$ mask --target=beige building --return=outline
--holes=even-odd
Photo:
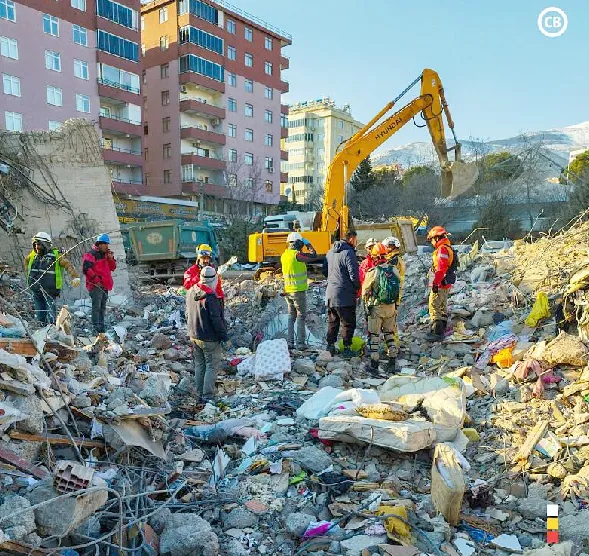
[[[288,161],[283,161],[281,171],[288,174],[288,183],[281,183],[281,193],[290,199],[315,209],[322,200],[322,193],[329,165],[335,156],[338,146],[364,126],[352,117],[350,106],[337,107],[329,97],[317,100],[302,102],[290,106],[288,117],[288,137],[284,139],[282,149],[288,152]]]

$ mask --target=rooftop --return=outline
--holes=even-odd
[[[317,108],[327,108],[337,110],[339,110],[348,114],[351,116],[351,108],[349,104],[346,104],[341,107],[336,106],[335,102],[329,97],[324,97],[319,99],[306,101],[302,101],[294,104],[289,104],[289,111],[303,110]]]

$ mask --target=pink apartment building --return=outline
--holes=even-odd
[[[291,44],[291,36],[223,1],[181,0],[155,0],[142,6],[143,89],[145,166],[145,194],[186,198],[202,201],[205,212],[219,214],[261,214],[280,201],[280,183],[286,179],[280,172],[280,161],[288,158],[280,148],[280,139],[287,136],[287,107],[281,104],[281,95],[288,91],[288,83],[282,79],[281,71],[289,67],[289,61],[282,53],[282,48]]]
[[[95,121],[101,133],[104,158],[111,171],[115,191],[138,194],[142,191],[143,177],[141,75],[140,0],[0,0],[0,70],[3,88],[0,97],[0,129],[23,131],[39,129],[57,130],[65,119],[83,117]]]

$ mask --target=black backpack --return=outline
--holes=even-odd
[[[459,258],[452,248],[447,245],[446,246],[452,253],[452,262],[447,272],[445,277],[442,282],[442,285],[453,285],[456,281],[456,273],[458,269],[459,263]]]

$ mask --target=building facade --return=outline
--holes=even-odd
[[[336,154],[338,146],[362,128],[363,124],[352,117],[350,106],[336,107],[334,102],[328,97],[319,100],[302,102],[289,106],[288,121],[288,134],[283,143],[289,159],[282,162],[282,171],[287,174],[287,179],[281,183],[282,192],[289,200],[314,207],[322,201],[322,193],[325,183],[329,166]]]
[[[289,67],[288,59],[282,53],[282,48],[292,43],[290,35],[222,1],[182,0],[155,0],[142,6],[144,116],[146,163],[145,194],[188,198],[200,201],[208,214],[260,214],[280,200],[280,160],[287,156],[280,150],[280,139],[287,135],[286,106],[281,105],[281,95],[288,91],[288,83],[283,80],[281,72]]]
[[[102,139],[103,157],[111,173],[115,190],[137,193],[143,182],[142,124],[140,80],[141,71],[140,26],[140,0],[9,0],[0,0],[0,70],[3,88],[0,98],[0,128],[14,131],[57,130],[63,121],[70,118],[85,118],[97,123]]]

